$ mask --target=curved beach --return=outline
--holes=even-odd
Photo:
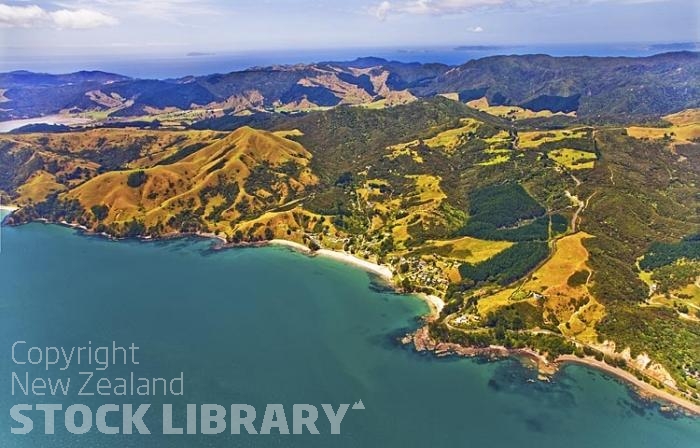
[[[291,241],[279,239],[269,240],[269,244],[288,247],[305,254],[325,257],[357,267],[378,276],[389,283],[393,280],[393,272],[387,265],[380,265],[357,257],[352,254],[345,252],[326,249],[320,249],[316,251],[311,251],[307,246]],[[445,305],[443,300],[438,296],[421,293],[414,295],[425,301],[429,306],[433,317],[439,315]]]
[[[355,266],[372,273],[390,282],[393,277],[393,273],[389,267],[373,263],[359,258],[347,252],[335,251],[327,249],[321,249],[313,251],[306,246],[302,244],[286,240],[278,239],[273,239],[268,242],[268,244],[288,247],[300,252],[311,255],[324,257]]]
[[[657,398],[690,412],[696,415],[700,415],[700,405],[653,386],[639,379],[631,373],[622,369],[614,367],[590,357],[580,358],[574,355],[562,355],[555,360],[555,363],[561,364],[570,363],[583,365],[603,371],[608,374],[624,381],[632,385],[637,390],[640,395],[652,398]]]

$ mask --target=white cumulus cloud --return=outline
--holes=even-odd
[[[474,26],[476,27],[472,27],[468,28],[468,31],[475,33],[480,33],[484,31],[483,27],[479,26]]]
[[[46,20],[46,13],[43,9],[36,5],[24,6],[13,6],[4,4],[0,4],[0,25],[5,26],[29,27]]]
[[[56,27],[63,29],[85,29],[116,25],[118,22],[116,18],[97,11],[85,9],[71,10],[64,9],[50,13],[51,18]]]
[[[119,21],[112,16],[90,9],[61,9],[53,11],[48,11],[36,5],[21,6],[4,4],[0,3],[0,26],[7,27],[52,27],[60,29],[85,29],[116,25]]]

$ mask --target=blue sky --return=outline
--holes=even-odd
[[[209,52],[292,49],[509,44],[540,44],[618,42],[679,42],[700,40],[700,0],[344,0],[76,0],[41,1],[37,0],[0,0],[0,51],[26,51],[39,55],[66,52],[156,53]]]

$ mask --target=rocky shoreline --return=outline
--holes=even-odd
[[[538,379],[547,381],[566,364],[579,364],[602,371],[623,381],[632,387],[639,396],[643,398],[662,402],[662,410],[675,410],[695,417],[700,416],[700,405],[666,391],[657,388],[637,378],[630,372],[607,364],[590,357],[579,358],[573,355],[561,355],[553,361],[549,361],[546,357],[531,349],[525,348],[513,349],[501,346],[476,347],[464,346],[458,344],[436,341],[430,336],[428,326],[424,325],[415,332],[402,338],[402,343],[413,346],[417,352],[431,353],[438,357],[454,356],[471,357],[481,357],[494,360],[512,357],[532,361],[538,372]]]

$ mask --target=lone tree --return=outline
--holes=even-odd
[[[101,204],[99,205],[95,205],[91,207],[91,210],[97,220],[100,221],[104,220],[107,217],[109,209],[106,205]]]
[[[127,182],[127,186],[134,188],[138,188],[146,182],[147,178],[147,174],[142,170],[138,170],[133,172],[128,175]]]

